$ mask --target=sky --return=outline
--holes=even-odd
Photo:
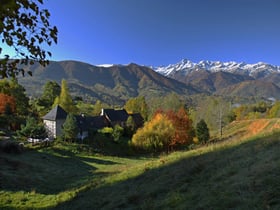
[[[121,64],[136,63],[142,65],[160,66],[176,63],[183,59],[188,59],[194,62],[205,60],[226,62],[231,61],[251,63],[264,62],[280,66],[280,0],[274,0],[81,0],[77,1],[61,0],[45,0],[44,5],[51,13],[50,23],[58,27],[58,44],[49,48],[53,55],[51,60],[75,60],[95,64]]]

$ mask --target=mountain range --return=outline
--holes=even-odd
[[[248,64],[243,62],[239,63],[235,62],[205,61],[200,61],[198,64],[186,59],[184,59],[178,63],[152,68],[157,72],[165,76],[195,87],[201,91],[213,94],[232,96],[247,97],[267,98],[271,97],[279,99],[280,81],[280,67],[261,62],[254,64]]]
[[[235,62],[208,61],[200,61],[198,64],[186,59],[184,59],[179,62],[175,64],[171,64],[166,66],[163,66],[152,68],[157,72],[166,76],[170,76],[176,74],[178,71],[182,75],[186,76],[191,73],[197,71],[207,71],[211,73],[220,72],[226,72],[230,73],[250,76],[256,79],[264,77],[269,75],[273,73],[280,73],[280,67],[261,62],[254,64],[248,64],[243,62],[239,63]]]
[[[72,96],[79,96],[88,101],[93,101],[100,100],[109,104],[123,104],[127,99],[141,95],[147,98],[151,98],[165,95],[169,93],[176,93],[184,98],[194,95],[203,93],[209,95],[213,94],[227,96],[240,97],[271,98],[280,99],[280,67],[264,63],[251,64],[232,62],[222,62],[202,61],[197,64],[185,59],[178,63],[165,66],[153,67],[153,68],[132,63],[127,65],[106,65],[96,66],[81,62],[75,61],[52,61],[47,67],[43,67],[36,63],[31,66],[25,66],[25,69],[32,71],[33,77],[28,76],[19,78],[19,82],[26,88],[28,96],[40,96],[43,90],[43,85],[49,80],[53,80],[60,83],[62,79],[66,79]]]
[[[135,64],[122,65],[100,66],[96,66],[81,62],[75,61],[64,61],[56,62],[52,61],[48,66],[44,68],[37,63],[31,66],[26,66],[25,69],[32,71],[32,77],[27,76],[25,77],[19,78],[19,82],[25,87],[28,95],[33,96],[40,96],[43,90],[43,86],[47,81],[52,80],[60,83],[62,79],[66,79],[72,96],[79,96],[88,101],[93,101],[100,100],[112,105],[123,104],[130,98],[142,95],[149,98],[165,95],[169,93],[176,93],[183,96],[186,96],[198,93],[200,92],[193,87],[162,75],[148,67]]]

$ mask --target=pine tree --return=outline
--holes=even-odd
[[[201,119],[197,124],[196,129],[196,134],[199,141],[202,142],[206,143],[210,138],[209,130],[207,125],[205,121],[203,120],[205,119]]]
[[[67,112],[70,113],[75,113],[77,109],[75,106],[71,96],[69,92],[68,86],[66,81],[64,78],[61,82],[61,91],[59,97],[56,98],[54,102],[54,106],[58,104]]]
[[[78,128],[76,119],[74,115],[70,113],[71,114],[68,114],[66,119],[63,125],[63,137],[65,140],[72,141],[76,139],[79,131]]]

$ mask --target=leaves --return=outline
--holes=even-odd
[[[191,143],[193,139],[194,134],[192,125],[192,121],[189,118],[185,110],[182,107],[177,113],[171,110],[166,112],[160,110],[156,112],[154,116],[151,120],[147,122],[143,128],[138,130],[132,139],[132,144],[137,148],[155,152],[163,150],[169,151],[174,149],[182,145],[187,145]]]
[[[43,4],[42,0],[38,1],[32,0],[7,0],[1,1],[0,10],[0,35],[2,38],[2,42],[14,49],[18,56],[21,60],[21,64],[30,65],[36,61],[38,61],[41,65],[46,66],[48,63],[47,56],[51,57],[51,53],[46,51],[41,47],[44,43],[51,47],[53,42],[57,43],[57,35],[58,31],[56,27],[51,27],[49,22],[50,14],[48,10],[39,8],[38,4]],[[8,54],[5,59],[1,60],[0,65],[0,73],[2,78],[9,77],[16,77],[20,73],[24,74],[24,69],[18,65],[14,65],[15,61],[11,61]]]
[[[61,91],[59,96],[57,97],[56,98],[53,105],[55,105],[59,104],[66,112],[71,113],[75,113],[77,110],[76,106],[75,106],[71,96],[69,92],[68,86],[66,80],[63,79],[61,83]]]
[[[12,96],[2,93],[0,93],[0,114],[7,114],[14,113],[16,109],[16,107],[15,98]],[[10,113],[7,113],[8,112]]]
[[[124,107],[129,113],[140,113],[142,117],[146,120],[148,117],[148,106],[145,100],[145,98],[144,96],[140,96],[138,97],[129,99],[126,103]]]

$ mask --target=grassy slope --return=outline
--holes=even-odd
[[[168,156],[163,156],[156,158],[137,158],[133,159],[103,156],[78,156],[75,148],[67,147],[68,151],[56,148],[27,152],[19,156],[0,155],[1,170],[0,175],[0,208],[28,208],[51,207],[58,209],[168,209],[174,208],[179,209],[275,209],[280,209],[280,155],[279,151],[280,143],[278,135],[273,129],[279,130],[280,122],[278,119],[264,120],[236,122],[224,130],[224,135],[227,140],[216,144],[211,144],[186,152],[175,152]],[[251,139],[252,135],[258,135]]]

